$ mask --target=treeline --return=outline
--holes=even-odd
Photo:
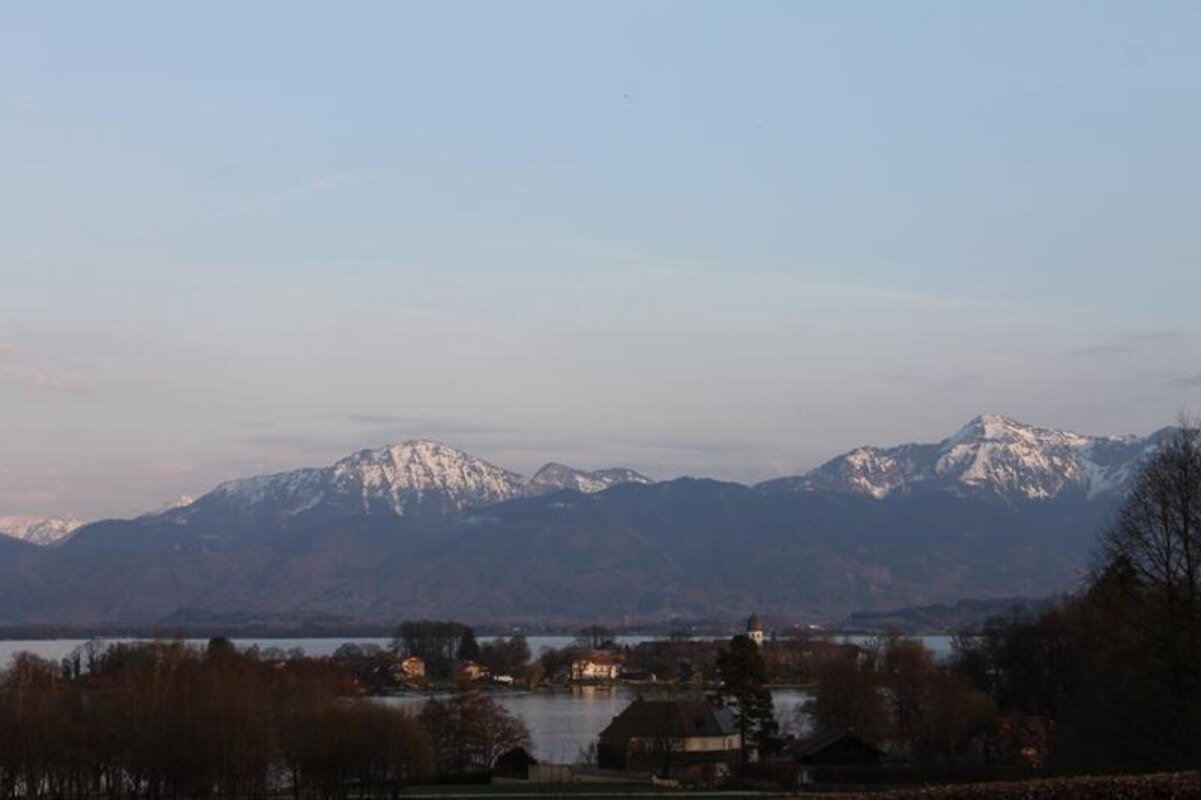
[[[1045,720],[1056,770],[1069,773],[1131,772],[1200,768],[1201,728],[1196,717],[1201,706],[1199,664],[1173,660],[1172,650],[1192,648],[1191,635],[1171,631],[1165,617],[1155,607],[1166,601],[1155,590],[1120,572],[1105,575],[1084,595],[1036,617],[1023,615],[989,623],[983,632],[960,641],[955,659],[957,669],[991,698],[1003,715],[1018,720]]]
[[[577,630],[573,642],[561,648],[545,648],[534,661],[525,636],[499,637],[479,644],[471,627],[455,621],[405,621],[396,630],[390,651],[373,645],[346,644],[336,654],[353,664],[362,681],[383,692],[393,682],[380,672],[392,654],[418,656],[423,660],[428,677],[435,680],[454,679],[456,668],[468,662],[478,663],[493,679],[506,675],[515,682],[535,687],[545,681],[564,682],[569,678],[572,662],[588,658],[598,651],[621,656],[623,675],[632,680],[648,680],[653,676],[657,682],[717,684],[718,678],[718,658],[726,639],[694,639],[678,636],[631,645],[619,645],[614,629],[594,623]],[[808,631],[799,628],[777,638],[773,636],[762,648],[765,681],[770,684],[809,685],[817,681],[816,665],[827,658],[857,652],[857,647],[810,635]]]
[[[479,659],[480,650],[472,628],[465,624],[453,621],[424,621],[404,621],[396,630],[392,648],[396,653],[419,657],[424,661],[428,673],[443,676],[449,674],[457,662]]]
[[[391,649],[393,654],[404,656],[415,656],[423,660],[428,677],[449,678],[453,676],[456,667],[466,662],[477,662],[492,676],[508,675],[516,680],[525,678],[532,654],[525,636],[499,637],[480,645],[472,627],[458,621],[404,621],[396,628]],[[351,657],[362,658],[387,652],[377,648],[373,652],[358,646],[349,646],[339,652]]]
[[[885,745],[891,757],[916,762],[960,763],[975,762],[1002,764],[1015,762],[1015,747],[1006,746],[996,727],[996,708],[988,696],[975,688],[949,665],[937,663],[931,651],[919,641],[891,636],[864,647],[827,651],[813,666],[818,683],[813,698],[803,709],[820,730],[849,729],[871,742]]]
[[[956,667],[1005,714],[1053,720],[1054,759],[1058,769],[1075,772],[1195,769],[1201,766],[1201,430],[1187,419],[1145,462],[1113,520],[1099,538],[1096,563],[1085,593],[1037,616],[1021,615],[989,623],[981,634],[963,639],[957,648]]]
[[[350,672],[332,660],[296,658],[267,662],[216,639],[203,651],[177,641],[118,645],[57,665],[29,654],[19,654],[0,674],[0,798],[146,798],[262,797],[283,792],[295,797],[397,796],[404,785],[488,771],[501,752],[530,745],[524,725],[486,697],[469,693],[427,704],[418,715],[356,696],[360,689]]]

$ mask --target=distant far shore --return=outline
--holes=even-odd
[[[481,620],[434,613],[426,614],[400,613],[394,621],[362,620],[333,615],[265,614],[246,612],[216,612],[200,609],[182,609],[155,622],[37,623],[0,622],[0,641],[64,639],[115,638],[147,639],[160,637],[194,639],[221,637],[243,639],[347,639],[390,638],[404,619],[455,619],[472,626],[477,636],[573,637],[584,627],[599,624],[622,638],[723,638],[742,632],[746,617],[665,620],[661,619],[573,619],[565,618],[512,620],[504,619]],[[991,618],[1012,616],[1016,612],[1036,613],[1063,599],[1014,596],[997,599],[964,599],[954,602],[879,611],[858,610],[840,619],[824,620],[822,625],[799,624],[793,615],[765,613],[761,610],[768,633],[783,636],[800,629],[816,636],[874,636],[890,632],[912,637],[945,636],[981,628]]]
[[[105,624],[87,625],[39,624],[0,625],[0,641],[14,641],[177,638],[195,640],[221,637],[233,639],[333,639],[352,640],[392,638],[398,624],[365,623],[343,624],[332,626],[256,624],[242,625],[173,625],[139,624]],[[579,627],[510,627],[479,625],[474,627],[477,636],[489,637],[519,634],[529,637],[575,637]],[[841,627],[811,630],[811,635],[819,637],[863,637],[881,635],[883,631],[863,628]],[[667,638],[673,635],[668,629],[638,627],[613,629],[618,639],[641,638]],[[707,628],[702,630],[690,630],[688,638],[699,639],[725,638],[740,632],[737,628]],[[897,634],[916,637],[953,635],[957,631],[934,629],[897,630]]]

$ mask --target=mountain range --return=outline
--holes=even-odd
[[[955,434],[936,444],[908,444],[893,448],[861,447],[838,457],[801,476],[766,481],[757,487],[765,491],[829,491],[858,493],[881,499],[891,495],[930,491],[965,493],[979,492],[1017,500],[1046,500],[1077,493],[1092,498],[1119,493],[1143,456],[1155,447],[1169,428],[1148,436],[1089,436],[1023,424],[997,414],[976,417]]]
[[[81,520],[68,516],[43,517],[27,516],[0,516],[0,535],[37,545],[50,545],[62,540],[84,524]]]
[[[1093,437],[1022,424],[1005,417],[985,414],[938,443],[856,448],[804,474],[751,485],[687,478],[656,482],[627,468],[587,471],[550,463],[527,478],[440,443],[418,440],[356,453],[331,465],[226,482],[194,501],[168,504],[160,513],[84,525],[49,547],[0,537],[0,622],[150,622],[236,612],[385,620],[422,614],[492,621],[736,616],[752,608],[825,622],[857,609],[883,609],[954,601],[963,597],[1041,596],[1069,590],[1087,565],[1091,544],[1139,463],[1171,429],[1145,436]]]
[[[428,440],[414,440],[383,448],[358,452],[326,468],[306,469],[227,482],[192,503],[173,509],[179,518],[214,513],[243,519],[282,518],[309,513],[446,517],[491,504],[568,489],[586,493],[600,492],[619,483],[651,484],[652,480],[630,469],[612,469],[589,472],[550,462],[529,478],[500,468],[455,448]]]

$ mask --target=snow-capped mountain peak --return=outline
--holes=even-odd
[[[996,414],[975,418],[957,434],[942,443],[938,457],[933,466],[933,474],[967,486],[991,488],[1001,494],[1016,494],[1031,498],[1047,498],[1060,494],[1066,488],[1080,484],[1086,473],[1081,451],[1091,440],[1077,434],[1024,425]]]
[[[0,516],[0,535],[6,536],[38,545],[51,545],[66,538],[83,524],[81,520],[68,516],[46,517],[22,516]]]
[[[803,476],[768,482],[760,485],[768,490],[837,491],[864,494],[880,499],[892,494],[934,490],[961,492],[988,492],[1002,497],[1043,500],[1078,491],[1089,497],[1120,490],[1133,467],[1157,441],[1160,433],[1147,437],[1097,437],[1025,424],[995,413],[975,417],[955,433],[937,444],[908,444],[893,448],[861,447],[829,461]]]
[[[311,468],[226,482],[178,513],[185,517],[215,509],[228,512],[289,516],[316,509],[338,513],[408,515],[418,514],[458,514],[469,508],[484,506],[515,498],[568,488],[584,492],[598,492],[623,481],[650,482],[647,478],[629,470],[605,470],[590,473],[557,464],[547,464],[531,480],[450,446],[430,440],[412,440],[383,447],[359,451],[325,468]]]
[[[457,511],[468,505],[482,505],[510,499],[517,494],[523,482],[522,477],[449,446],[426,440],[414,440],[376,450],[364,450],[336,463],[333,468],[336,492],[358,496],[361,500],[362,510],[369,511],[372,504],[382,497],[393,512],[402,516],[410,502],[420,502],[428,495],[439,495]]]
[[[517,496],[524,481],[521,476],[495,466],[455,448],[428,440],[412,440],[380,448],[359,451],[325,468],[312,468],[225,482],[193,506],[210,506],[216,503],[243,509],[267,509],[276,514],[292,515],[321,506],[352,512],[393,514],[403,516],[423,507],[426,511],[448,512],[459,511],[468,506],[499,502]]]
[[[159,505],[155,510],[142,515],[147,517],[161,515],[174,510],[185,508],[195,502],[195,497],[188,495],[180,495]]]
[[[535,494],[566,489],[578,491],[586,494],[600,492],[620,483],[651,484],[651,479],[632,470],[619,468],[591,471],[580,470],[559,463],[551,462],[540,468],[530,479],[527,484],[527,493]]]

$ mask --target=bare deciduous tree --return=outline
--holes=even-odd
[[[1176,429],[1143,464],[1113,522],[1101,536],[1101,574],[1108,585],[1124,587],[1131,613],[1140,623],[1130,627],[1145,639],[1145,646],[1162,668],[1156,671],[1174,696],[1179,731],[1191,745],[1191,761],[1195,762],[1201,738],[1201,552],[1201,430],[1195,420],[1184,418]]]

